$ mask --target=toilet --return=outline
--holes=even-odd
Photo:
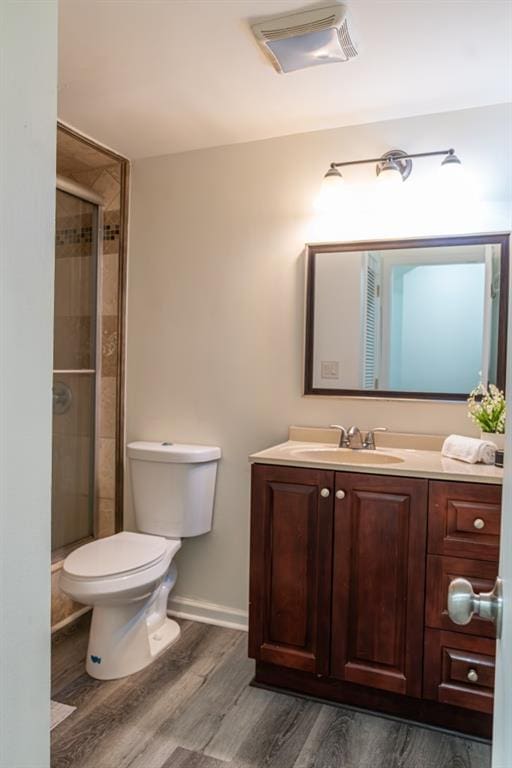
[[[115,679],[135,673],[148,665],[180,637],[180,626],[167,616],[167,600],[178,575],[173,559],[180,548],[182,538],[201,535],[211,530],[217,466],[221,453],[220,447],[148,442],[134,442],[127,445],[127,455],[130,465],[137,532],[123,532],[80,546],[65,558],[60,578],[60,589],[74,600],[93,607],[86,666],[89,675],[100,680]]]

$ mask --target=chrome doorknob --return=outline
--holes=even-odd
[[[477,597],[474,592],[471,583],[467,580],[463,578],[458,578],[451,581],[448,592],[448,613],[451,620],[458,625],[467,625],[471,620],[476,610],[476,601]]]
[[[502,592],[502,579],[496,579],[495,586],[491,592],[476,594],[470,582],[463,578],[455,578],[449,585],[447,606],[449,617],[457,625],[467,625],[475,615],[495,623],[497,637],[500,637],[501,631],[502,605],[503,601]]]
[[[320,495],[324,498],[328,498],[330,495],[330,490],[327,488],[322,488],[320,492]]]
[[[346,495],[345,491],[341,490],[337,490],[335,496],[336,494],[336,498],[340,500],[344,499]]]

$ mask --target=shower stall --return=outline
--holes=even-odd
[[[97,436],[100,354],[100,283],[103,218],[102,199],[93,192],[67,179],[57,178],[56,215],[54,322],[52,514],[52,550],[68,547],[94,535],[97,467]]]

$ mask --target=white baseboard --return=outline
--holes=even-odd
[[[248,616],[247,612],[216,604],[191,598],[177,596],[169,601],[168,614],[175,617],[219,626],[244,631],[248,631]],[[91,610],[91,607],[84,607],[52,626],[52,634],[70,624],[82,615]]]
[[[80,617],[92,609],[87,606],[74,612],[62,620],[51,627],[51,633],[52,635],[56,632],[77,620]]]
[[[226,606],[184,597],[170,597],[168,612],[171,616],[243,631],[248,631],[248,613],[243,611]]]

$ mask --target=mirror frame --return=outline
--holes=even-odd
[[[306,314],[305,339],[304,395],[413,399],[460,401],[466,400],[470,393],[415,392],[406,391],[320,388],[313,386],[313,359],[315,296],[315,273],[316,255],[324,253],[376,250],[394,250],[404,248],[416,248],[469,245],[501,244],[501,263],[497,368],[497,387],[505,392],[506,372],[509,271],[509,251],[510,233],[505,233],[417,238],[393,240],[357,241],[353,242],[310,244],[306,246]]]

